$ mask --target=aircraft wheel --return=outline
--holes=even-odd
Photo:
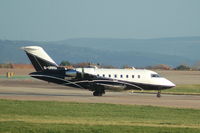
[[[105,94],[105,92],[98,91],[94,91],[93,94],[93,96],[102,96],[104,92]]]
[[[158,90],[157,97],[160,98],[161,96],[161,90]]]
[[[99,95],[98,91],[94,91],[93,94],[93,96],[99,96]]]

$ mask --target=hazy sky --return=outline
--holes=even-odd
[[[143,38],[177,37],[184,36],[200,36],[200,0],[0,0],[0,39],[21,40],[28,40],[47,41],[62,40],[70,38]]]

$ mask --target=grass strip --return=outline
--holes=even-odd
[[[106,133],[131,133],[135,132],[140,133],[199,133],[200,130],[199,129],[187,128],[179,128],[163,127],[159,127],[139,126],[128,126],[124,125],[120,126],[112,125],[94,125],[70,124],[54,124],[56,123],[50,124],[32,123],[28,123],[20,121],[11,121],[7,122],[0,122],[0,132],[20,133],[30,133],[28,132],[35,133],[81,133]]]
[[[196,109],[168,108],[166,107],[160,107],[132,105],[118,105],[112,104],[90,103],[59,102],[49,101],[26,101],[4,100],[0,100],[0,132],[55,132],[112,132],[141,132],[145,133],[156,132],[171,132],[173,133],[200,132],[200,110]]]

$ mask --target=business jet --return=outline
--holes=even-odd
[[[62,67],[58,66],[52,58],[46,53],[42,47],[38,46],[26,46],[21,48],[25,51],[36,71],[36,72],[29,73],[31,77],[50,82],[67,86],[85,89],[92,91],[94,96],[101,96],[105,94],[105,90],[112,90],[116,91],[127,90],[154,90],[158,91],[157,97],[161,97],[161,90],[170,88],[175,87],[175,84],[163,77],[159,76],[159,74],[153,71],[142,69],[106,69],[94,67],[80,68],[69,69]]]

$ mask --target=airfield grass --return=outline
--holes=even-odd
[[[44,101],[24,101],[4,100],[0,100],[0,132],[21,133],[25,133],[29,132],[34,133],[62,133],[66,132],[75,133],[75,132],[82,133],[93,133],[91,132],[100,133],[104,132],[111,133],[133,132],[142,133],[200,133],[200,110],[194,109],[173,108],[149,106],[129,105],[104,104],[102,103],[82,103],[66,102]]]
[[[180,94],[178,93],[183,94],[200,94],[200,84],[190,84],[188,85],[178,85],[174,88],[169,89],[167,90],[162,91],[164,92],[176,93]]]

